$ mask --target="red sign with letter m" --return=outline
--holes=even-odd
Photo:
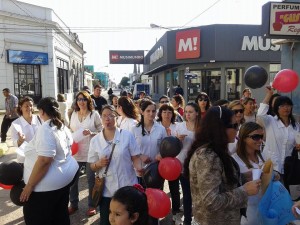
[[[193,29],[189,30],[176,32],[176,59],[182,59],[199,58],[200,56],[200,30],[198,29]]]

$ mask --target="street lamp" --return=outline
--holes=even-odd
[[[170,31],[173,30],[167,27],[165,27],[155,24],[151,23],[150,26],[152,28],[156,28],[170,30]]]

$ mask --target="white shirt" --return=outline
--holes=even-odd
[[[119,116],[117,120],[117,126],[118,128],[130,131],[134,128],[133,127],[137,125],[137,121],[131,118]]]
[[[56,126],[50,127],[50,120],[47,120],[39,127],[32,141],[27,144],[24,151],[25,155],[24,168],[24,182],[27,184],[32,171],[38,157],[39,156],[51,157],[53,160],[47,172],[38,184],[34,188],[35,192],[51,191],[59,189],[64,187],[70,183],[73,179],[78,169],[78,164],[72,156],[72,154],[70,146],[73,140],[69,129],[65,126],[59,131]]]
[[[63,121],[64,119],[64,124],[67,126],[69,126],[69,122],[68,111],[68,106],[67,102],[58,102],[59,106],[59,110],[61,114]]]
[[[291,124],[287,127],[283,124],[281,120],[276,116],[266,115],[269,108],[269,105],[260,102],[260,106],[258,110],[257,116],[262,122],[265,128],[266,134],[266,139],[265,146],[263,151],[263,155],[265,160],[270,159],[272,160],[274,169],[282,174],[285,172],[283,167],[285,158],[288,156],[291,156],[292,151],[296,143],[295,140],[295,132],[299,131],[299,125],[300,124],[296,123],[296,129]]]
[[[20,117],[12,122],[11,130],[11,134],[13,143],[13,146],[18,147],[18,143],[17,142],[19,138],[18,132],[19,133],[25,135],[25,140],[19,148],[20,151],[24,151],[24,148],[26,144],[32,140],[39,126],[41,126],[41,124],[39,120],[37,115],[32,115],[32,119],[31,124],[28,123],[23,116]],[[17,159],[19,163],[24,163],[25,158],[19,154],[17,154]]]
[[[146,133],[143,137],[142,132],[142,126],[132,128],[132,132],[142,153],[140,154],[150,157],[152,162],[156,161],[156,156],[159,152],[162,139],[166,137],[167,135],[165,128],[161,125],[160,125],[156,122],[154,122],[154,123],[149,134],[146,130]]]
[[[88,129],[92,132],[100,132],[102,129],[102,125],[99,113],[96,111],[92,111],[92,113],[88,114],[86,118],[81,122],[79,120],[78,116],[78,112],[73,111],[70,122],[70,127],[73,132],[74,132],[80,129]],[[87,162],[88,153],[89,149],[90,141],[92,137],[92,136],[88,135],[90,136],[85,136],[82,140],[78,142],[78,150],[77,154],[74,155],[74,158],[79,162]]]
[[[171,130],[171,136],[176,136],[177,123],[172,124],[172,122],[168,128]],[[162,121],[158,121],[157,123],[164,127],[161,122]],[[165,129],[167,129],[166,127]]]
[[[188,152],[190,148],[193,143],[194,139],[194,133],[196,132],[188,130],[186,126],[186,121],[177,124],[177,129],[176,131],[178,135],[183,135],[183,134],[187,135],[184,139],[182,143],[183,145],[183,147],[179,154],[176,158],[178,158],[182,164],[183,166],[185,160],[187,156],[187,152]]]
[[[131,157],[134,156],[140,155],[140,151],[134,138],[131,132],[123,129],[120,134],[120,129],[117,128],[115,134],[114,138],[113,143],[116,143],[111,162],[108,169],[107,176],[105,179],[105,183],[104,187],[103,196],[108,197],[112,197],[116,190],[122,187],[127,186],[131,186],[137,183],[137,179],[133,165]],[[101,132],[91,139],[88,157],[88,162],[93,163],[106,156],[109,157],[112,150],[112,144],[109,144],[105,139],[102,132]],[[105,167],[99,171],[99,176],[104,175]]]

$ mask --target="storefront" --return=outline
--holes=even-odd
[[[152,76],[153,88],[153,97],[156,101],[161,95],[168,93],[171,97],[175,88],[179,83],[184,89],[184,96],[187,101],[191,101],[195,99],[199,92],[203,91],[207,93],[213,101],[224,98],[230,100],[239,99],[242,91],[246,87],[243,81],[243,75],[246,69],[254,65],[259,65],[265,68],[269,74],[269,82],[273,80],[274,76],[280,69],[280,46],[273,46],[270,39],[264,39],[261,34],[261,26],[257,25],[208,25],[181,30],[167,31],[148,53],[145,58],[144,73]],[[264,92],[263,88],[252,91],[255,97],[259,100],[263,99]]]

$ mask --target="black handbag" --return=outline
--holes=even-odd
[[[300,160],[298,156],[298,151],[294,148],[292,152],[292,155],[285,158],[284,165],[284,173],[283,177],[284,185],[289,191],[289,185],[300,185]]]

